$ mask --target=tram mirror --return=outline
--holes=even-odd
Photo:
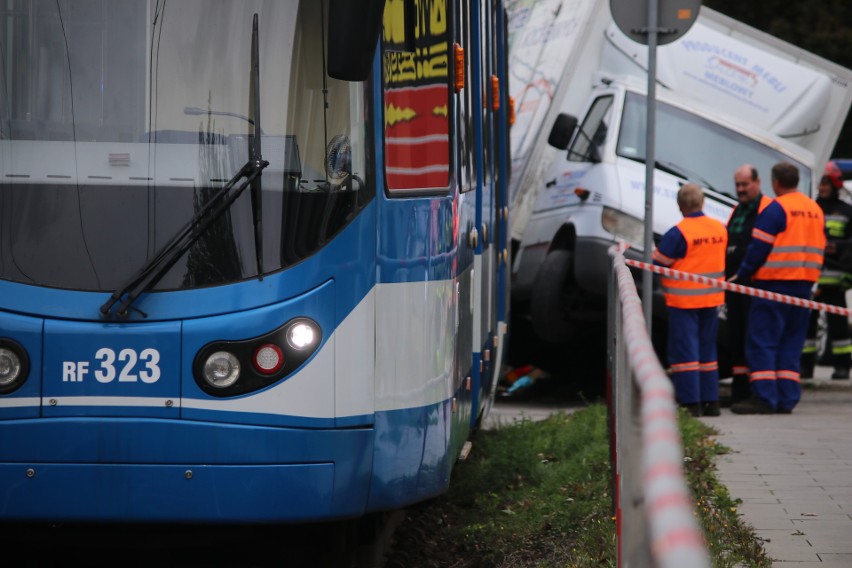
[[[381,29],[385,0],[364,0],[356,2],[351,0],[329,0],[328,47],[328,73],[331,78],[347,81],[362,81],[368,78]]]

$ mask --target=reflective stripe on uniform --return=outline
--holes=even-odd
[[[751,382],[762,380],[776,380],[776,375],[775,371],[757,371],[751,372],[749,378]]]
[[[852,353],[852,340],[848,339],[831,341],[831,348],[832,354],[839,355]]]
[[[800,375],[798,372],[786,370],[778,370],[777,373],[777,378],[783,380],[788,380],[798,382],[800,382]]]

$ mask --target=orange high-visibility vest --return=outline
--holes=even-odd
[[[725,259],[727,243],[727,230],[721,222],[706,216],[685,217],[677,226],[686,241],[687,249],[685,257],[678,259],[671,265],[672,269],[698,274],[710,278],[723,279],[725,272]],[[670,278],[662,278],[662,285],[667,306],[686,309],[714,307],[724,304],[724,292],[705,284]]]
[[[798,190],[775,198],[786,214],[786,229],[774,236],[757,229],[753,229],[753,237],[773,245],[771,250],[764,263],[755,273],[753,280],[801,280],[814,282],[818,280],[823,262],[824,251],[826,243],[824,215],[820,207],[811,199]]]
[[[773,199],[764,194],[759,194],[758,201],[757,216],[771,203],[772,203]],[[737,208],[742,206],[738,204],[732,209],[727,221],[726,225],[730,224],[730,222]]]

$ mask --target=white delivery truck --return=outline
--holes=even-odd
[[[608,3],[595,0],[541,0],[517,3],[510,15],[510,92],[516,104],[516,122],[512,129],[511,234],[513,241],[512,316],[528,318],[538,338],[559,344],[604,329],[610,245],[620,240],[630,244],[627,257],[643,259],[645,195],[647,48],[624,35],[613,22]],[[682,38],[657,48],[656,127],[653,227],[656,240],[682,218],[675,201],[678,188],[688,180],[705,187],[705,213],[726,222],[735,202],[732,172],[743,163],[752,163],[761,174],[763,191],[772,196],[769,180],[772,165],[783,160],[799,166],[802,189],[813,194],[852,103],[852,72],[702,6],[696,22]],[[664,313],[659,297],[654,312]]]

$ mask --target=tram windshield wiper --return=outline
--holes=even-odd
[[[252,117],[249,121],[253,128],[248,144],[248,161],[237,173],[202,206],[184,227],[149,261],[123,286],[115,291],[99,310],[104,317],[112,313],[121,318],[127,317],[128,310],[140,294],[153,288],[159,281],[190,248],[210,226],[226,212],[247,187],[252,186],[251,195],[258,277],[262,279],[263,275],[261,173],[269,164],[261,156],[261,143],[262,131],[260,121],[258,14],[253,15],[252,32],[250,83],[252,92],[250,93]],[[139,311],[146,318],[146,313]]]
[[[252,123],[254,127],[253,135],[249,139],[248,152],[249,160],[257,164],[263,161],[261,149],[262,130],[260,120],[260,86],[258,22],[258,16],[256,12],[253,17],[251,48],[251,77],[250,81],[251,91],[250,97],[253,111]],[[263,267],[262,199],[262,177],[259,173],[251,181],[252,191],[251,195],[256,257],[256,263],[258,278],[262,281],[264,272]]]
[[[226,111],[208,109],[204,109],[199,107],[186,106],[183,110],[183,114],[191,116],[228,116],[237,118],[243,120],[253,127],[255,123],[253,119],[238,113]],[[263,134],[262,130],[260,134]]]
[[[115,291],[99,310],[103,316],[108,316],[115,305],[119,305],[112,313],[122,318],[126,317],[130,307],[140,294],[152,288],[190,248],[210,226],[224,214],[242,193],[261,173],[270,163],[264,160],[257,161],[250,159],[223,187],[218,190],[204,206],[200,208],[189,222],[148,262],[123,286]]]

